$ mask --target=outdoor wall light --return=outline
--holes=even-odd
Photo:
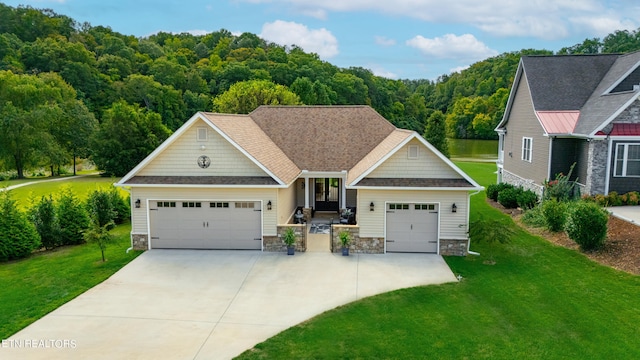
[[[135,208],[140,208],[141,206],[141,200],[139,199],[138,198],[135,202]]]
[[[370,211],[374,211],[374,204],[372,201],[370,204]]]
[[[272,203],[270,199],[267,204],[267,210],[272,210]]]
[[[206,146],[205,145],[201,145],[201,150],[204,150],[202,151],[206,150]]]
[[[455,203],[453,203],[452,206],[452,213],[456,213],[457,211],[457,207]]]

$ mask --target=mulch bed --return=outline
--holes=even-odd
[[[607,239],[603,248],[596,251],[588,252],[582,252],[585,256],[601,264],[636,275],[640,275],[640,226],[614,217],[610,215],[608,223]],[[492,206],[511,216],[517,224],[531,233],[539,236],[557,245],[580,252],[579,246],[563,232],[555,233],[549,231],[545,229],[531,227],[525,224],[521,220],[521,216],[522,212],[518,210],[506,209],[498,203],[488,198],[487,202]]]

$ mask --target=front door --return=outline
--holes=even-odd
[[[315,209],[318,211],[339,211],[340,178],[338,178],[315,178]]]

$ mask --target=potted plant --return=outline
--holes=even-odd
[[[345,230],[340,232],[339,235],[340,242],[342,246],[342,255],[345,256],[349,256],[349,247],[351,240],[351,236],[349,232]]]
[[[283,235],[283,242],[286,244],[287,248],[287,255],[294,255],[295,248],[296,236],[293,228],[289,227],[290,228],[287,228]]]

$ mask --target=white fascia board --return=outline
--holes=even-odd
[[[261,163],[251,155],[243,148],[229,137],[229,136],[220,129],[211,121],[205,117],[204,118],[205,122],[209,124],[216,132],[226,140],[239,151],[249,159],[257,166],[274,179],[281,185],[286,185],[284,182]]]
[[[349,189],[375,190],[381,190],[385,191],[387,190],[410,191],[417,191],[415,190],[424,191],[463,191],[467,192],[472,191],[480,191],[486,189],[483,187],[478,185],[477,187],[400,187],[384,186],[380,187],[370,186],[350,186],[346,188]]]
[[[314,171],[302,170],[299,176],[299,177],[304,178],[346,178],[347,172],[346,170],[338,171],[328,171],[324,172],[320,171]]]
[[[193,125],[193,123],[200,119],[204,120],[206,118],[203,116],[199,116],[202,114],[199,112],[194,115],[161,144],[150,154],[128,173],[122,178],[117,183],[118,186],[122,185],[136,174],[150,162],[154,159],[170,145]]]
[[[287,185],[213,185],[191,184],[186,185],[184,184],[125,184],[125,186],[141,188],[205,188],[226,189],[233,188],[256,189],[270,189],[287,188]]]
[[[505,107],[505,112],[501,120],[494,130],[497,131],[503,127],[507,121],[508,117],[510,114],[514,99],[515,93],[521,80],[523,71],[523,64],[521,59],[520,61],[514,78],[514,82],[512,85],[508,99],[508,101]]]
[[[602,122],[600,126],[596,128],[593,132],[588,135],[590,137],[595,137],[597,132],[601,131],[602,129],[608,125],[633,103],[637,100],[640,95],[640,92],[636,92],[624,105],[620,107],[608,118],[603,122]]]
[[[610,136],[609,138],[613,140],[617,140],[632,141],[640,141],[640,136]]]

